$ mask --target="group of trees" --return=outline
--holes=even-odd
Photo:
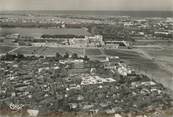
[[[32,55],[34,56],[29,56],[29,57],[24,55],[24,54],[19,53],[15,54],[6,53],[6,55],[1,56],[0,60],[1,59],[2,60],[10,61],[17,60],[35,60],[40,58],[44,58],[43,56],[39,56],[39,57]],[[61,54],[57,52],[55,56],[56,57],[47,57],[45,58],[50,58],[49,59],[58,61],[62,59],[66,59],[70,58],[75,59],[82,59],[86,61],[90,60],[89,59],[88,56],[80,57],[79,56],[77,53],[73,53],[70,57],[69,53],[66,52],[64,55],[61,55]]]
[[[89,59],[88,56],[85,55],[84,57],[78,57],[80,56],[76,53],[73,53],[70,57],[69,53],[66,52],[63,56],[59,53],[57,51],[55,58],[55,60],[66,59],[70,58],[75,59],[82,59],[86,61],[90,60]]]
[[[154,36],[164,38],[173,38],[173,34],[161,34],[157,33],[159,34],[154,34]]]
[[[69,53],[66,52],[63,57],[60,53],[57,52],[55,56],[55,60],[66,59],[70,57]],[[74,57],[74,54],[73,55]]]
[[[0,60],[10,61],[17,60],[17,61],[24,60],[35,60],[39,58],[35,56],[28,56],[30,57],[26,56],[22,55],[24,54],[19,53],[15,54],[11,54],[7,53],[6,55],[1,56]],[[41,58],[43,58],[43,56],[38,57]]]
[[[1,22],[0,25],[2,27],[7,27],[11,28],[22,27],[32,28],[35,27],[40,28],[40,27],[44,28],[55,27],[61,27],[61,23],[58,24],[54,23],[42,23],[36,22],[34,23],[30,22],[26,23],[20,22]]]
[[[42,38],[84,38],[84,36],[80,35],[51,35],[45,34],[40,37]]]
[[[129,29],[128,29],[121,25],[116,25],[116,26],[105,24],[101,24],[103,25],[92,25],[88,27],[90,28],[88,28],[90,33],[94,34],[98,34],[103,35],[105,41],[106,40],[123,40],[132,41],[131,36],[130,38],[130,33]]]

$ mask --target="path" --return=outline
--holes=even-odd
[[[15,51],[20,48],[22,48],[20,46],[16,48],[15,48],[8,52],[9,53],[11,53]]]

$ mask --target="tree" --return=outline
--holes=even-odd
[[[6,53],[7,54],[3,56],[2,55],[1,60],[9,60],[7,61],[15,60],[16,57],[18,57],[14,54]]]
[[[17,53],[17,58],[19,59],[23,59],[24,57],[24,55],[20,53]]]
[[[63,68],[64,69],[61,69],[60,77],[67,77],[68,75],[68,74],[67,70]]]
[[[85,55],[83,59],[86,61],[90,60],[89,59],[87,55]]]
[[[78,54],[77,53],[73,53],[72,56],[73,59],[77,59],[78,58]]]
[[[64,56],[65,59],[69,58],[69,54],[66,52]]]
[[[55,60],[56,58],[56,60],[60,60],[62,57],[57,51],[56,54]]]

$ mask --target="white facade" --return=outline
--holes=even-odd
[[[86,46],[91,47],[103,46],[104,45],[103,36],[99,35],[94,35],[96,36],[85,36],[85,38],[77,38],[69,39],[70,46],[71,45],[79,46],[84,47],[88,47]]]

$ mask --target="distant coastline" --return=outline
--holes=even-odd
[[[17,11],[0,11],[0,15],[10,14],[10,15],[14,14],[12,15],[18,15],[33,14],[38,15],[36,14],[41,15],[54,15],[52,16],[61,15],[84,15],[101,16],[123,16],[140,17],[173,17],[173,11],[106,11],[108,10],[100,11],[88,11],[72,10],[27,10],[19,11],[15,10]]]

